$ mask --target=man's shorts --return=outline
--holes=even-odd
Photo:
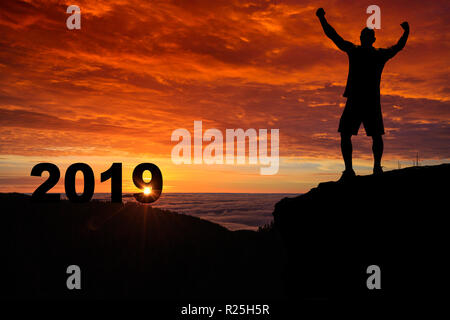
[[[381,135],[385,133],[381,110],[381,106],[379,100],[373,102],[367,101],[359,101],[356,99],[348,98],[342,115],[340,119],[338,132],[345,133],[352,135],[357,135],[361,123],[363,123],[367,136]]]

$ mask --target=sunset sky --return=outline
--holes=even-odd
[[[406,48],[385,66],[382,81],[382,106],[386,130],[384,164],[389,169],[411,165],[417,151],[425,164],[447,162],[450,158],[450,83],[449,79],[450,33],[450,4],[449,0],[423,1],[369,1],[203,0],[151,1],[135,0],[67,1],[19,1],[1,0],[0,5],[0,192],[32,192],[45,178],[30,177],[31,167],[40,162],[53,162],[60,168],[62,177],[55,191],[62,192],[65,168],[74,162],[86,162],[93,168],[97,179],[114,162],[123,162],[123,191],[134,191],[130,172],[140,162],[152,162],[159,166],[163,174],[165,192],[304,192],[321,181],[337,179],[343,169],[339,146],[338,123],[345,101],[342,96],[347,75],[348,60],[323,33],[315,13],[317,7],[324,7],[328,21],[344,39],[357,43],[368,16],[365,8],[376,3],[381,9],[381,30],[376,30],[376,47],[387,47],[396,43],[402,33],[400,22],[410,22],[411,32]],[[177,144],[170,140],[173,130],[184,127],[193,133],[193,120],[202,120],[204,129],[280,129],[280,169],[277,175],[263,176],[259,174],[260,165],[174,165],[171,160],[171,150]],[[354,141],[355,166],[358,174],[367,174],[372,170],[371,142],[362,128]],[[81,9],[81,30],[68,30],[66,7],[76,3]],[[95,192],[108,192],[110,184],[97,181]]]

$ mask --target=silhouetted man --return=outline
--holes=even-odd
[[[383,151],[383,143],[382,136],[385,132],[383,122],[380,101],[380,83],[382,71],[386,62],[393,57],[405,46],[409,33],[409,25],[406,21],[401,24],[404,32],[398,43],[388,49],[374,48],[375,34],[373,29],[365,28],[361,31],[360,37],[361,45],[359,46],[343,39],[328,23],[325,17],[325,12],[323,8],[319,8],[316,13],[325,33],[335,44],[341,50],[347,53],[349,60],[349,69],[346,87],[343,96],[347,98],[347,102],[340,120],[338,131],[341,135],[341,149],[345,164],[345,170],[342,175],[342,180],[356,175],[352,167],[352,148],[351,135],[357,135],[361,123],[363,123],[367,136],[371,136],[373,140],[372,148],[374,157],[374,165],[373,174],[382,174],[381,160]]]

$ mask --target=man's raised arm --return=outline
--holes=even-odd
[[[348,51],[353,45],[352,43],[343,39],[327,21],[325,17],[325,12],[323,8],[319,8],[316,12],[316,14],[319,19],[323,29],[325,33],[335,44],[339,49],[344,51]]]
[[[403,22],[401,25],[404,31],[403,35],[401,37],[396,44],[391,47],[387,49],[385,49],[387,54],[386,58],[389,59],[393,57],[401,50],[405,47],[409,34],[409,26],[408,22]]]

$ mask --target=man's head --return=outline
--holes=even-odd
[[[368,29],[370,28],[365,27],[361,32],[360,36],[361,46],[372,46],[376,39],[375,37],[375,33],[373,29]]]

